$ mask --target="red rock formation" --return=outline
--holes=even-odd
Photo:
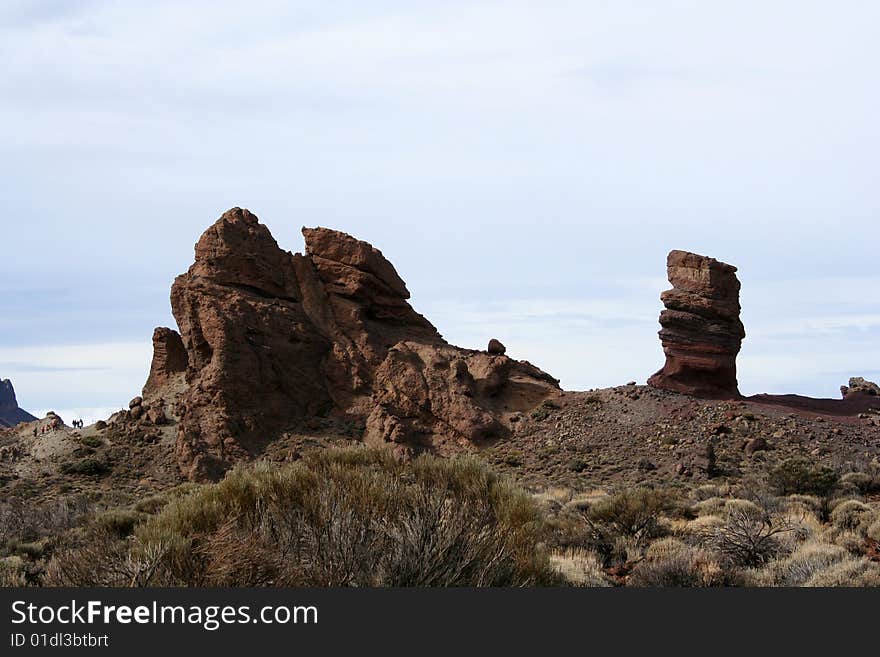
[[[187,354],[180,336],[176,331],[163,327],[155,328],[152,340],[153,344],[153,356],[149,376],[141,394],[147,400],[161,395],[167,387],[185,374],[187,367]]]
[[[666,357],[665,366],[648,380],[649,385],[700,397],[726,399],[739,397],[736,376],[736,360],[745,332],[739,317],[740,310],[739,297],[740,284],[735,274],[737,268],[711,258],[673,249],[668,255],[667,266],[668,277],[674,288],[662,293],[661,299],[665,307],[660,316],[661,330],[659,334]]]
[[[372,444],[393,442],[402,453],[424,449],[442,451],[504,437],[509,431],[508,416],[527,410],[558,391],[558,382],[531,365],[502,355],[460,349],[447,344],[433,326],[408,304],[409,292],[392,265],[377,249],[346,234],[324,228],[304,229],[306,255],[284,252],[254,215],[237,207],[224,214],[197,242],[194,265],[174,282],[170,300],[185,354],[179,354],[173,331],[157,332],[153,365],[144,397],[186,361],[186,385],[175,406],[180,417],[177,450],[180,468],[191,478],[213,478],[237,460],[257,455],[268,442],[315,415],[335,415],[364,422],[366,441]]]

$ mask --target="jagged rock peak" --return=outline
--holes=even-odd
[[[12,382],[8,379],[2,379],[0,382],[0,428],[11,427],[23,422],[28,422],[38,419],[19,407]]]
[[[446,343],[434,327],[409,305],[406,284],[380,250],[345,233],[325,228],[303,228],[306,254],[292,254],[279,248],[266,227],[249,211],[234,207],[204,232],[195,248],[196,262],[173,282],[170,304],[181,335],[161,328],[154,337],[154,360],[144,398],[186,362],[185,382],[171,403],[180,418],[177,451],[179,466],[191,479],[214,478],[236,461],[258,455],[269,442],[317,416],[334,417],[363,426],[366,443],[393,443],[398,451],[441,450],[504,437],[510,432],[510,416],[530,409],[548,397],[559,393],[558,381],[524,361],[514,361],[507,356],[461,349]]]
[[[195,246],[195,261],[188,273],[224,285],[239,285],[270,296],[299,299],[299,289],[291,254],[281,249],[266,226],[260,224],[258,218],[248,210],[235,207],[227,211],[209,228],[204,232]]]
[[[357,239],[343,232],[321,227],[312,228],[302,227],[302,233],[305,239],[306,253],[314,260],[319,259],[353,267],[361,271],[374,276],[391,290],[390,291],[404,299],[410,299],[410,294],[394,267],[383,255],[381,251],[368,243]]]
[[[662,293],[660,298],[666,308],[660,314],[661,329],[659,334],[666,357],[665,366],[648,380],[649,385],[701,397],[726,399],[739,397],[736,376],[736,357],[746,332],[739,318],[740,312],[739,294],[740,283],[736,276],[736,267],[706,256],[673,249],[667,256],[667,276],[673,288]]]

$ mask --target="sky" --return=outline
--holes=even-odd
[[[854,374],[880,380],[880,184],[880,39],[880,4],[864,1],[554,1],[198,1],[4,0],[0,5],[0,378],[12,378],[22,408],[94,420],[122,406],[141,389],[149,368],[153,326],[174,326],[168,298],[171,282],[192,263],[194,241],[224,210],[237,205],[254,211],[286,250],[302,251],[301,226],[324,225],[351,233],[383,250],[409,285],[413,304],[453,343],[477,349],[496,336],[513,357],[527,359],[560,378],[568,390],[642,382],[664,362],[656,332],[667,252],[675,247],[708,255],[738,266],[746,337],[738,362],[741,391],[839,396],[838,387]]]

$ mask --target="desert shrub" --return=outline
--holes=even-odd
[[[0,587],[23,587],[28,585],[27,568],[21,557],[7,557],[0,560]]]
[[[863,535],[867,535],[867,530],[871,523],[880,515],[876,511],[866,504],[856,500],[848,500],[840,503],[833,507],[830,517],[831,522],[834,528],[843,531],[849,531]]]
[[[42,541],[36,541],[32,542],[27,542],[17,543],[13,549],[14,554],[35,561],[41,559],[46,549],[46,543]]]
[[[677,538],[671,537],[665,537],[652,542],[645,551],[645,558],[649,560],[659,560],[667,558],[679,552],[689,549],[689,546],[683,541]]]
[[[800,494],[792,494],[787,497],[782,506],[786,511],[793,512],[806,512],[811,514],[818,518],[825,512],[825,504],[823,500],[815,496]]]
[[[850,558],[838,562],[816,573],[804,582],[803,586],[812,587],[880,587],[880,564],[873,563],[865,559]]]
[[[296,463],[282,466],[264,463],[234,469],[220,483],[199,487],[171,501],[157,513],[135,526],[133,538],[123,541],[104,528],[96,527],[91,540],[55,556],[50,566],[50,583],[76,585],[209,585],[252,586],[273,584],[299,586],[472,586],[545,584],[559,581],[540,545],[543,534],[542,519],[535,501],[472,458],[444,459],[423,456],[408,464],[397,463],[386,450],[336,449],[312,452]]]
[[[657,535],[660,516],[674,507],[675,497],[667,491],[642,487],[621,492],[598,500],[585,512],[585,518],[592,527],[633,539],[640,543]]]
[[[93,476],[98,476],[104,474],[109,470],[108,465],[93,458],[86,458],[78,461],[68,462],[62,463],[59,469],[61,473],[69,475],[74,474]]]
[[[92,448],[96,448],[100,447],[104,442],[99,438],[91,436],[87,436],[80,439],[80,443],[88,447]]]
[[[694,505],[694,511],[698,517],[703,516],[723,516],[727,500],[727,499],[720,497],[711,497],[701,501]]]
[[[569,584],[582,587],[606,587],[613,586],[612,582],[603,570],[599,557],[594,553],[584,550],[571,549],[563,551],[555,551],[551,553],[549,558],[551,567]]]
[[[704,516],[709,515],[723,517],[732,510],[741,509],[750,512],[759,512],[760,508],[755,502],[746,499],[732,498],[710,498],[695,505],[694,509],[697,516]]]
[[[95,519],[95,524],[102,528],[112,535],[122,538],[129,536],[133,532],[135,525],[144,518],[143,514],[131,509],[116,508],[107,510],[100,514]]]
[[[798,547],[792,554],[784,558],[768,563],[758,574],[758,584],[765,586],[801,586],[817,574],[840,562],[850,558],[849,554],[844,548],[815,540],[811,540]]]
[[[872,523],[867,529],[866,533],[867,537],[879,543],[880,543],[880,516],[878,516],[877,520]]]
[[[691,494],[697,501],[704,501],[713,498],[724,498],[729,492],[728,488],[729,487],[717,484],[703,484],[694,489]]]
[[[532,419],[540,422],[546,420],[551,414],[555,410],[559,408],[558,404],[549,399],[543,401],[531,411],[530,415]]]
[[[843,475],[840,479],[840,485],[842,489],[863,495],[867,495],[880,490],[880,477],[871,474],[867,472],[850,472]]]
[[[865,542],[864,537],[857,533],[852,531],[840,531],[833,528],[822,535],[825,540],[845,549],[852,554],[859,555],[863,553]]]
[[[132,550],[129,541],[122,540],[116,535],[97,525],[92,525],[83,534],[74,546],[59,550],[48,564],[44,584],[51,586],[79,587],[86,586],[114,587],[125,586],[146,586],[150,584],[160,569],[167,550],[164,545],[138,546]]]
[[[726,569],[706,551],[688,546],[684,546],[661,556],[657,555],[646,559],[637,564],[627,580],[627,586],[646,587],[706,587],[735,585],[739,581],[734,571]]]
[[[7,555],[18,544],[38,541],[43,538],[57,535],[78,524],[91,506],[87,498],[80,496],[70,496],[65,498],[55,499],[43,502],[16,500],[0,503],[0,546]]]
[[[723,524],[708,528],[701,533],[700,540],[703,545],[719,553],[735,565],[752,567],[760,565],[778,556],[783,547],[778,539],[779,535],[795,531],[796,527],[780,518],[772,519],[769,514],[755,505],[735,505],[726,512]]]
[[[838,474],[831,468],[799,458],[792,458],[784,461],[771,470],[769,474],[769,483],[780,495],[805,494],[827,497],[834,489],[838,481]]]

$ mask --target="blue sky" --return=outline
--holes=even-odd
[[[497,336],[513,355],[541,365],[574,390],[646,379],[663,361],[656,333],[667,250],[682,247],[738,265],[747,336],[739,362],[743,392],[794,392],[833,397],[850,375],[880,376],[880,278],[877,267],[880,151],[880,47],[876,38],[880,7],[868,2],[479,2],[132,2],[8,0],[0,5],[0,192],[5,207],[0,250],[0,377],[13,379],[22,406],[40,412],[51,408],[93,419],[128,402],[147,377],[152,327],[173,324],[167,295],[174,276],[188,268],[197,236],[226,209],[237,204],[256,212],[285,249],[301,250],[300,225],[329,225],[373,242],[391,258],[413,292],[413,303],[453,342],[474,348]]]

